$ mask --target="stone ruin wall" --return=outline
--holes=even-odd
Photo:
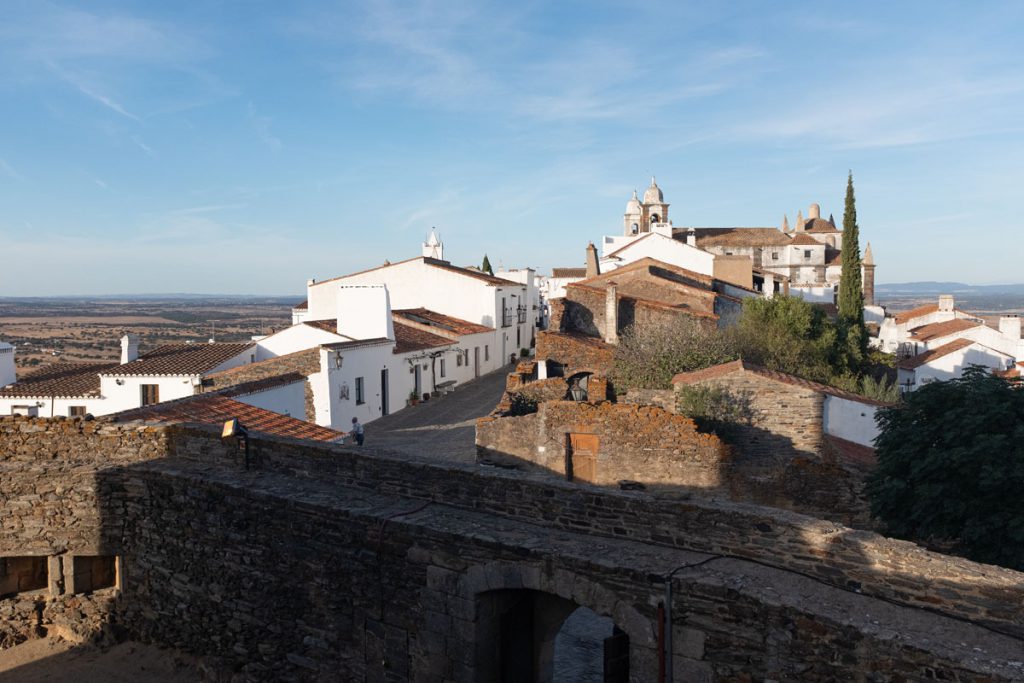
[[[472,672],[473,595],[481,590],[526,587],[563,595],[611,615],[628,631],[637,655],[634,680],[651,680],[654,601],[660,593],[630,555],[621,568],[604,553],[586,558],[594,544],[644,542],[667,558],[681,549],[731,553],[803,571],[828,582],[1009,628],[1023,629],[1024,581],[1019,573],[925,552],[915,546],[779,511],[728,503],[663,501],[644,493],[605,491],[516,474],[482,473],[467,467],[440,467],[402,458],[350,453],[303,442],[257,439],[254,471],[242,471],[237,450],[226,448],[211,430],[193,427],[148,428],[6,418],[0,421],[0,444],[2,519],[32,500],[29,483],[56,480],[82,491],[82,503],[58,494],[53,510],[65,523],[3,527],[0,555],[95,548],[123,555],[123,585],[115,606],[116,621],[132,636],[193,651],[254,678],[455,679],[457,671]],[[1008,676],[975,674],[925,647],[857,631],[839,617],[818,617],[784,599],[761,602],[741,587],[681,576],[679,594],[687,596],[677,646],[677,669],[710,680],[750,675],[824,681],[845,678],[853,666],[913,675],[928,670],[964,681],[1009,680]],[[546,527],[552,548],[540,547],[516,530]],[[86,490],[91,480],[100,496],[114,502],[90,505]],[[592,535],[582,546],[556,539]],[[92,532],[73,531],[78,515]]]
[[[630,480],[652,485],[663,484],[675,487],[685,481],[685,488],[722,489],[727,483],[727,472],[731,451],[715,435],[698,433],[692,420],[653,406],[622,405],[608,402],[578,403],[571,401],[549,401],[540,403],[536,414],[513,417],[485,417],[477,421],[477,439],[478,459],[515,467],[538,468],[564,476],[569,433],[594,434],[598,440],[595,484],[616,487],[621,480]]]

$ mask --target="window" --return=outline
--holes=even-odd
[[[69,417],[84,417],[86,414],[86,406],[69,406],[68,411]]]
[[[518,348],[522,346],[521,337],[521,328],[517,327],[517,340],[516,344]]]
[[[811,258],[812,252],[811,250],[807,249],[805,250],[804,251],[804,256],[805,260],[809,260]]]
[[[47,561],[46,556],[24,556],[20,557],[0,557],[0,596],[12,595],[20,592],[43,589],[47,587],[48,580]]]
[[[777,252],[772,252],[771,255],[772,260],[778,260],[779,258],[779,253]]]
[[[456,355],[457,367],[461,367],[463,364],[464,357],[463,356],[463,351],[459,350]]]
[[[446,362],[444,358],[440,359],[440,377],[444,378],[446,375]]]
[[[484,356],[484,360],[487,361],[489,360],[489,345],[485,345],[484,349],[485,351]]]
[[[355,394],[356,404],[359,405],[364,404],[365,400],[364,391],[364,377],[356,377],[355,380]]]
[[[112,556],[73,556],[73,584],[72,589],[74,593],[85,593],[104,588],[114,587],[116,583],[116,558]]]
[[[159,385],[153,384],[144,384],[140,386],[141,392],[141,404],[144,406],[159,403]]]

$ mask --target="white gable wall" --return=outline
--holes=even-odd
[[[346,339],[338,334],[305,324],[298,324],[268,336],[257,342],[257,361],[260,361],[316,347],[321,345],[346,341]]]
[[[305,421],[305,381],[301,380],[292,383],[253,393],[230,397],[234,400],[250,405],[277,413],[290,416]]]
[[[874,439],[879,435],[879,429],[875,421],[875,414],[877,406],[826,394],[824,399],[823,414],[824,430],[826,434],[869,447],[874,447]]]

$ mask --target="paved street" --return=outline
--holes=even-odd
[[[460,386],[447,396],[436,398],[405,409],[365,425],[365,446],[400,451],[408,454],[442,460],[469,463],[475,462],[475,419],[489,413],[500,399],[504,389],[508,368],[503,368]]]

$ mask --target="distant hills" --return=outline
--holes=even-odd
[[[918,282],[879,284],[875,286],[876,295],[881,294],[893,295],[962,294],[993,295],[1024,296],[1024,284],[980,285],[974,285],[956,282],[923,281],[925,282]]]

